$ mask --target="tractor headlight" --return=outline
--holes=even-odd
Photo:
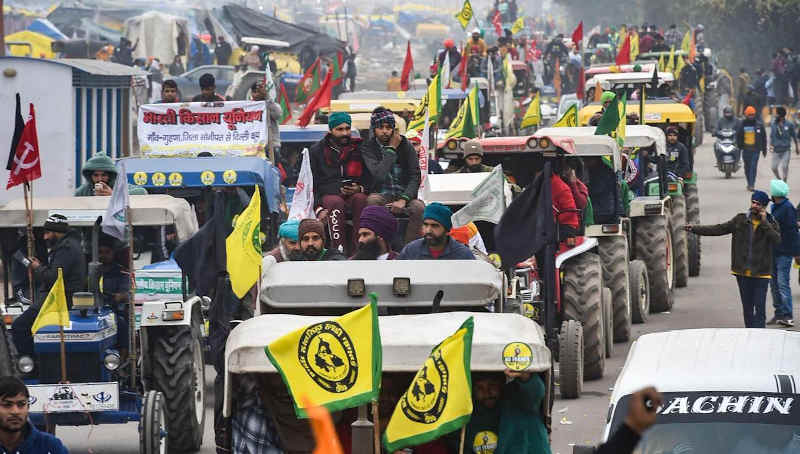
[[[347,290],[348,296],[353,297],[363,297],[365,294],[365,283],[364,279],[348,279],[347,284]]]
[[[535,149],[537,145],[538,142],[537,142],[536,138],[532,137],[526,141],[526,146],[530,149]]]
[[[549,147],[550,145],[551,144],[549,139],[547,138],[540,138],[538,142],[538,146],[543,149],[545,149]]]
[[[395,277],[393,280],[393,294],[396,296],[408,296],[410,293],[410,278],[404,277]]]
[[[454,150],[458,149],[458,144],[456,140],[455,139],[451,139],[447,141],[446,145],[445,145],[448,150]]]
[[[17,365],[20,372],[24,374],[30,373],[34,368],[34,362],[32,358],[28,356],[21,356],[18,361]]]
[[[121,360],[118,352],[114,350],[107,350],[103,360],[104,366],[107,370],[112,371],[116,370],[119,368]]]

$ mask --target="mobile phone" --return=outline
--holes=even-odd
[[[343,179],[341,183],[342,186],[351,186],[356,185],[358,184],[356,180],[350,179]]]
[[[31,264],[31,260],[26,257],[22,252],[18,250],[13,254],[13,258],[23,265],[26,268]]]

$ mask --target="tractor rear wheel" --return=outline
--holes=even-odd
[[[626,342],[630,339],[631,327],[631,302],[629,298],[628,253],[627,239],[623,236],[598,237],[599,245],[598,251],[603,265],[603,282],[611,292],[611,300],[613,309],[612,326],[613,342]]]
[[[584,378],[589,379],[598,379],[603,376],[605,363],[605,337],[602,313],[602,269],[600,258],[597,254],[587,252],[571,259],[563,266],[562,297],[562,303],[565,320],[579,320],[583,328],[584,348]]]
[[[672,215],[671,224],[672,228],[673,254],[675,261],[675,271],[676,277],[675,282],[675,286],[680,288],[688,286],[689,268],[689,263],[687,241],[687,236],[688,232],[683,228],[686,223],[686,201],[683,195],[672,197]]]
[[[652,312],[660,312],[669,311],[673,306],[674,265],[671,232],[671,227],[667,216],[660,215],[636,218],[635,234],[636,238],[635,245],[636,257],[644,262],[646,266],[650,288],[650,308]]]
[[[695,225],[700,224],[700,213],[698,189],[696,184],[689,184],[685,186],[685,192],[687,216],[687,223]],[[701,262],[701,237],[693,233],[688,233],[688,240],[689,276],[694,277],[698,276],[700,272]]]

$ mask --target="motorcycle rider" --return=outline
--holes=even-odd
[[[682,177],[691,172],[689,152],[686,146],[682,143],[678,141],[679,133],[678,128],[673,126],[667,127],[667,170],[672,172]]]
[[[723,116],[719,118],[717,126],[715,130],[715,137],[719,137],[718,136],[719,131],[726,130],[733,130],[735,131],[738,127],[739,123],[738,119],[734,116],[734,112],[732,106],[725,106],[723,110]]]

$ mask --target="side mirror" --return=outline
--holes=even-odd
[[[574,444],[572,453],[575,454],[594,454],[596,451],[596,446],[591,446],[575,445]]]

